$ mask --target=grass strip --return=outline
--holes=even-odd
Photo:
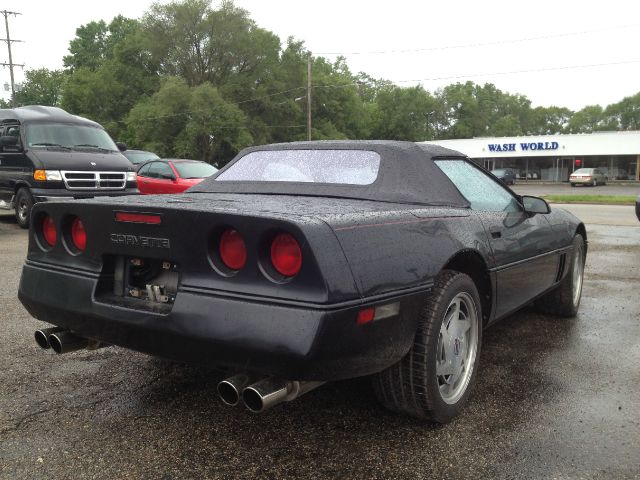
[[[616,196],[618,195],[545,195],[541,197],[551,203],[568,203],[566,204],[575,203],[596,204],[615,205],[634,205],[636,200],[636,196],[624,195]]]

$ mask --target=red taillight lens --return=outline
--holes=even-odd
[[[74,245],[78,250],[83,251],[86,249],[87,237],[85,229],[83,223],[77,216],[73,221],[71,225],[71,238]]]
[[[240,270],[245,266],[247,256],[246,245],[241,235],[235,229],[228,229],[220,236],[219,251],[220,257],[225,266],[232,270]]]
[[[116,212],[115,217],[116,221],[121,222],[136,223],[157,224],[161,224],[161,216],[152,214],[141,214],[126,212]]]
[[[53,220],[50,216],[46,215],[43,219],[42,224],[42,234],[44,239],[49,246],[54,246],[57,240],[57,233],[55,224]]]
[[[295,276],[301,270],[302,260],[302,255],[300,247],[296,239],[291,235],[287,233],[281,233],[274,238],[271,247],[271,259],[273,266],[277,272],[284,276],[289,277]]]

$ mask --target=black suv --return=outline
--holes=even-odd
[[[40,106],[27,106],[13,109],[0,109],[0,208],[15,209],[17,221],[21,227],[28,228],[31,208],[35,202],[61,198],[80,198],[137,194],[136,177],[133,166],[121,153],[126,147],[121,144],[116,145],[103,128],[95,122],[70,114],[59,108]]]

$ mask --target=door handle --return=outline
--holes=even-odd
[[[489,229],[492,239],[498,239],[502,237],[502,230],[498,227],[490,227]]]

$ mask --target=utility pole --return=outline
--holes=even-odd
[[[312,138],[311,131],[311,73],[312,57],[310,51],[308,55],[307,74],[307,138],[310,142]]]
[[[18,66],[24,68],[24,64],[14,64],[12,57],[11,44],[14,42],[22,42],[22,40],[12,40],[10,37],[8,19],[8,15],[18,15],[21,13],[8,11],[5,10],[0,12],[4,15],[6,32],[6,38],[1,40],[7,42],[8,51],[9,63],[0,63],[4,67],[8,66],[10,71],[11,91],[11,100],[10,102],[13,107],[15,100],[15,85],[13,67]]]

